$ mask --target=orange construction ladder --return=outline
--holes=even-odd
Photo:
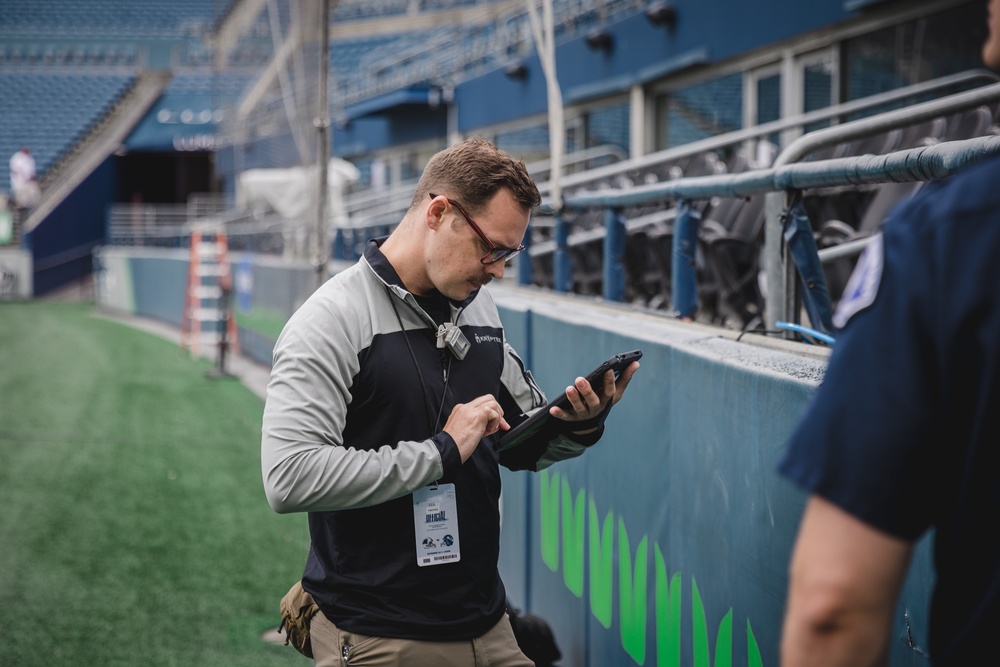
[[[194,230],[191,235],[190,256],[181,333],[181,346],[197,355],[202,348],[216,347],[219,353],[220,367],[224,367],[225,354],[229,351],[238,354],[239,348],[237,328],[232,307],[232,280],[227,238],[224,232],[206,228]]]

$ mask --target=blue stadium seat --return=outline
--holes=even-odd
[[[948,118],[943,138],[944,141],[951,141],[967,139],[989,135],[993,119],[993,113],[988,106],[981,106],[962,113],[956,114]]]
[[[30,73],[0,72],[0,157],[5,160],[23,145],[31,146],[40,178],[44,175],[72,145],[98,121],[134,81],[134,76],[115,74],[52,73],[40,70]],[[9,173],[3,168],[0,172],[0,191],[9,192]],[[61,100],[56,105],[52,100]]]
[[[43,2],[7,2],[0,13],[0,30],[6,34],[57,34],[71,31],[75,34],[139,34],[163,36],[178,36],[211,26],[228,7],[228,3],[206,2],[202,0],[174,0],[169,3],[150,0],[47,0]]]

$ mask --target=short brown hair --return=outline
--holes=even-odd
[[[411,210],[424,203],[431,192],[454,197],[459,203],[473,211],[480,209],[500,190],[505,188],[511,191],[516,201],[529,211],[540,203],[541,197],[523,162],[515,159],[484,138],[473,136],[434,155],[425,167],[410,206]]]

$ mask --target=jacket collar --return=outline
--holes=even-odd
[[[368,241],[364,250],[363,257],[365,261],[374,274],[384,283],[400,298],[415,306],[417,305],[413,294],[406,289],[395,269],[379,248],[388,237],[379,237]],[[469,305],[476,297],[480,290],[476,289],[465,300],[461,301],[447,299],[453,309],[460,310]]]

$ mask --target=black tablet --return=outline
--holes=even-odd
[[[563,409],[570,409],[570,404],[564,390],[544,407],[502,435],[496,446],[497,451],[503,451],[519,444],[530,438],[543,428],[549,420],[558,419],[549,414],[550,409],[557,406]],[[594,389],[599,392],[603,389],[603,381],[605,373],[609,370],[613,370],[616,382],[625,368],[642,357],[642,353],[639,349],[614,355],[602,363],[585,377]]]

